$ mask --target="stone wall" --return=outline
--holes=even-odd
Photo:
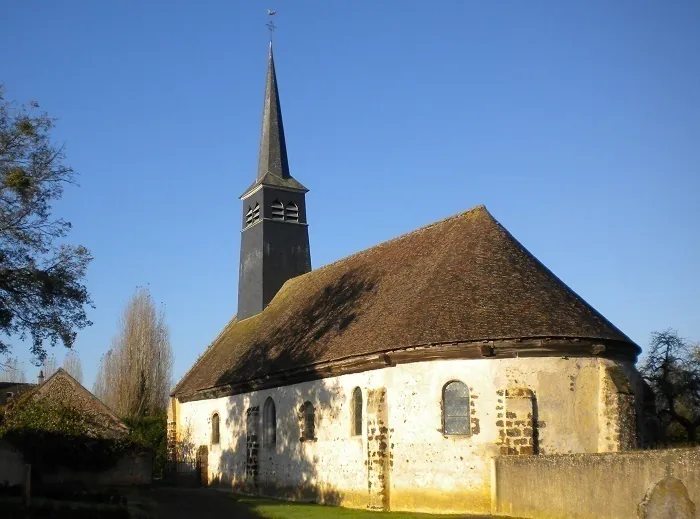
[[[120,458],[113,467],[100,471],[78,471],[65,468],[58,468],[50,472],[43,472],[39,474],[33,474],[33,478],[37,477],[45,484],[50,485],[54,484],[77,483],[88,486],[137,485],[143,485],[152,483],[153,454],[149,452],[128,454]],[[11,485],[24,484],[25,464],[22,454],[7,443],[0,441],[0,485],[6,484]]]
[[[538,453],[538,430],[546,424],[537,420],[537,405],[534,393],[529,388],[514,388],[505,390],[498,390],[497,423],[499,434],[500,455],[530,455]]]
[[[504,456],[494,460],[494,472],[493,512],[521,517],[535,517],[539,519],[694,519],[696,506],[700,503],[700,448],[599,454],[583,454],[536,456]]]
[[[113,467],[99,471],[79,471],[61,468],[53,472],[41,473],[41,483],[49,485],[55,484],[78,483],[89,487],[98,486],[144,485],[152,483],[153,455],[149,452],[139,453],[127,454],[120,458]]]
[[[11,486],[24,484],[25,466],[22,454],[8,443],[0,440],[0,486],[6,485]]]
[[[207,400],[183,402],[173,407],[179,441],[193,449],[202,444],[209,447],[209,481],[249,492],[361,508],[378,508],[429,512],[484,513],[491,509],[491,459],[505,451],[511,454],[597,452],[616,442],[618,451],[630,445],[619,438],[634,438],[634,420],[624,420],[616,385],[606,383],[607,369],[619,367],[627,378],[638,376],[631,365],[595,358],[516,358],[512,359],[437,360],[393,366],[370,371]],[[275,401],[277,416],[277,444],[257,447],[257,477],[253,485],[246,476],[248,466],[246,424],[247,410],[262,405],[269,396]],[[442,390],[447,382],[460,379],[469,389],[470,434],[455,436],[442,434]],[[315,407],[316,437],[311,441],[300,441],[299,408],[308,399]],[[359,386],[363,396],[363,435],[352,436],[352,393]],[[211,417],[216,412],[221,416],[220,444],[211,445]]]

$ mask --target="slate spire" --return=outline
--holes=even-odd
[[[262,181],[268,172],[278,177],[285,179],[290,176],[282,117],[274,61],[272,42],[270,42],[262,127],[257,177],[257,181]]]
[[[245,198],[260,185],[275,186],[305,192],[309,190],[291,176],[289,168],[285,138],[272,46],[272,42],[270,42],[264,103],[257,175],[255,181],[242,193],[241,198]]]
[[[311,266],[305,196],[308,189],[290,175],[272,47],[270,43],[257,177],[253,183],[240,197],[242,201],[241,228],[241,253],[239,267],[238,306],[238,319],[242,320],[253,316],[263,311],[285,282],[292,278],[310,272]]]

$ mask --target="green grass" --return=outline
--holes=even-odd
[[[240,508],[245,509],[251,514],[262,519],[317,519],[325,518],[352,519],[375,519],[379,518],[394,519],[453,519],[458,518],[485,519],[491,516],[428,514],[404,512],[374,512],[313,504],[297,503],[260,498],[256,498],[230,494]]]

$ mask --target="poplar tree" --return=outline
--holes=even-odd
[[[72,351],[67,352],[64,358],[62,368],[67,372],[82,385],[83,379],[82,363],[78,354],[74,350],[70,350]]]
[[[119,331],[113,340],[111,349],[102,357],[94,389],[94,394],[123,418],[137,418],[162,413],[166,409],[172,376],[173,356],[169,338],[169,332],[162,309],[158,311],[147,288],[139,288],[128,303],[120,320]]]

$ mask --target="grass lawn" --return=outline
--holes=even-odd
[[[207,519],[211,518],[262,519],[324,519],[328,518],[349,519],[479,519],[494,518],[494,516],[425,514],[402,512],[374,512],[337,507],[245,496],[221,489],[187,489],[171,487],[161,487],[150,489],[143,489],[141,498],[144,505],[148,500],[153,506],[143,506],[144,511],[151,509],[159,519]]]
[[[453,519],[457,518],[486,519],[493,516],[427,514],[403,512],[374,512],[313,504],[297,503],[260,498],[247,497],[226,492],[226,494],[236,501],[236,506],[246,510],[251,516],[263,519],[315,519],[327,518],[350,519],[376,519],[380,518],[393,519]]]

